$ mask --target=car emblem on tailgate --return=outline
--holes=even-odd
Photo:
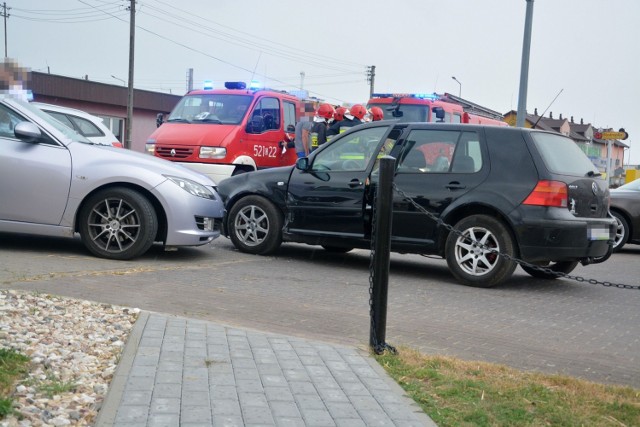
[[[176,150],[175,149],[171,149],[170,154],[172,157],[175,157],[176,153]]]

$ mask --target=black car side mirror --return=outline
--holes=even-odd
[[[158,127],[164,123],[164,114],[162,113],[157,113],[156,118],[156,126]]]
[[[295,166],[298,169],[303,171],[307,171],[309,168],[309,159],[306,157],[301,158],[297,159]]]

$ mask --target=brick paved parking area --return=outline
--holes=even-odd
[[[2,236],[0,243],[0,283],[6,288],[29,289],[140,308],[146,310],[212,321],[231,326],[363,347],[368,343],[369,325],[368,252],[357,250],[344,255],[332,254],[311,246],[286,244],[276,256],[253,256],[237,252],[226,238],[219,239],[210,246],[167,252],[155,247],[144,257],[134,261],[118,262],[98,259],[87,255],[79,241]],[[640,335],[636,327],[640,322],[640,291],[611,288],[566,280],[547,281],[531,278],[519,268],[508,284],[492,289],[477,289],[457,285],[442,260],[392,254],[386,340],[393,345],[408,345],[428,353],[451,355],[466,359],[503,363],[517,368],[572,375],[599,382],[640,386]],[[603,264],[578,267],[573,274],[595,279],[638,285],[640,280],[640,247],[630,246]]]

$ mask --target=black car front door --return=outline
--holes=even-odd
[[[356,239],[363,238],[365,234],[364,215],[365,208],[364,201],[367,180],[376,156],[385,136],[390,130],[389,124],[353,130],[329,143],[310,158],[310,164],[307,170],[294,169],[289,182],[287,204],[289,215],[285,226],[287,232],[321,237],[352,238]]]

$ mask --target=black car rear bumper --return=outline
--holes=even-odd
[[[609,252],[615,233],[616,222],[610,218],[600,218],[584,219],[558,220],[530,219],[524,220],[518,231],[519,238],[520,254],[522,259],[529,262],[548,261],[572,261],[603,257]]]

